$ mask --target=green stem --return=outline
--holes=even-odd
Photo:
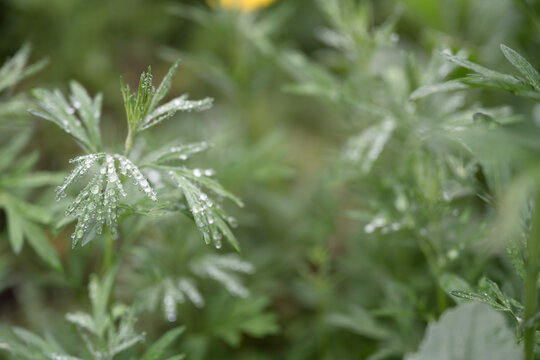
[[[126,157],[128,156],[132,149],[134,140],[136,133],[136,131],[133,131],[131,127],[131,125],[129,128],[127,137],[126,137],[124,154]]]
[[[525,282],[524,323],[527,323],[530,319],[534,317],[537,311],[538,293],[537,284],[540,267],[540,191],[538,191],[536,198],[534,218],[533,219],[531,233],[527,242],[526,277]],[[537,325],[534,323],[524,329],[524,340],[525,360],[534,360],[534,354],[535,336]]]
[[[106,235],[104,238],[105,243],[104,244],[105,247],[102,268],[102,272],[105,276],[106,275],[110,269],[114,261],[114,242],[112,234],[108,231]]]

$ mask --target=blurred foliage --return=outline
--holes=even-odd
[[[0,59],[8,59],[0,72],[0,247],[5,250],[0,258],[0,337],[8,340],[16,360],[27,345],[37,354],[74,354],[83,358],[100,358],[92,350],[115,355],[106,344],[132,342],[134,346],[116,354],[115,359],[140,358],[144,352],[163,355],[185,354],[188,359],[431,359],[430,351],[474,338],[471,348],[487,357],[509,353],[506,359],[522,356],[515,346],[538,321],[538,315],[527,313],[528,245],[535,229],[534,202],[538,181],[539,67],[540,4],[529,0],[388,0],[164,1],[7,0],[0,3]],[[134,160],[162,200],[120,204],[119,241],[113,241],[108,231],[83,247],[71,249],[72,227],[63,215],[64,205],[54,202],[54,187],[61,184],[67,161],[81,154],[77,145],[54,127],[27,114],[31,107],[63,127],[61,119],[46,111],[43,104],[76,100],[100,109],[101,98],[87,95],[103,92],[103,109],[95,120],[81,112],[69,119],[88,123],[82,144],[88,153],[117,152],[125,145],[118,140],[170,117],[131,144]],[[172,94],[189,92],[193,98],[213,97],[212,110],[174,115],[166,105],[190,101],[154,93],[118,91],[120,74],[131,85],[150,63],[156,77],[169,79]],[[191,211],[206,200],[201,188],[244,204],[241,209],[226,204],[213,216],[222,222],[221,230]],[[86,284],[108,286],[101,315],[76,312],[96,304]],[[232,242],[217,250],[206,246],[216,231]],[[176,166],[179,158],[184,165],[170,181],[158,172]],[[140,329],[164,348],[139,343]],[[105,280],[112,261],[118,264],[113,286]],[[65,315],[81,329],[87,352],[72,326],[65,324]],[[175,78],[166,71],[180,58],[179,71]],[[209,169],[217,181],[196,176]],[[470,301],[486,303],[504,316],[482,305],[461,304]],[[71,98],[62,96],[71,80]],[[185,191],[166,190],[172,183]],[[37,102],[26,95],[33,87]]]

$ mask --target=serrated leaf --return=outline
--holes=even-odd
[[[485,305],[479,304],[461,304],[456,308],[446,311],[441,317],[438,322],[430,324],[427,329],[424,339],[420,345],[418,352],[406,356],[404,360],[498,360],[521,359],[523,355],[521,348],[517,345],[513,331],[509,329],[503,316]]]

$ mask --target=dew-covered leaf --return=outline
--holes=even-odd
[[[88,172],[94,165],[98,165],[98,169],[89,182],[70,205],[66,211],[66,215],[73,215],[77,217],[78,221],[72,236],[72,243],[74,248],[80,241],[83,245],[92,239],[93,233],[101,234],[106,223],[114,236],[117,232],[120,201],[127,196],[120,178],[120,174],[133,179],[133,183],[138,187],[140,191],[153,201],[157,201],[157,195],[149,182],[136,165],[124,156],[117,154],[96,153],[77,157],[70,161],[77,164],[74,169],[65,179],[63,184],[57,188],[57,199],[65,197],[65,191],[75,180]]]
[[[146,116],[143,120],[141,130],[147,129],[173,116],[177,111],[203,111],[211,108],[213,101],[211,98],[207,98],[200,100],[188,100],[187,95],[183,95],[172,100],[158,107]]]
[[[501,43],[501,49],[504,55],[508,60],[525,78],[529,84],[537,90],[540,90],[540,75],[536,69],[524,58],[518,53],[512,49],[508,47]]]
[[[201,232],[206,243],[210,244],[212,241],[217,248],[221,248],[222,244],[222,238],[225,237],[234,248],[239,250],[239,245],[233,233],[230,231],[229,226],[232,220],[224,213],[219,204],[216,204],[198,185],[202,185],[217,193],[219,195],[235,199],[218,184],[212,180],[205,177],[203,170],[197,169],[192,171],[185,169],[168,171],[171,177],[183,194],[186,200],[192,215],[197,226]]]

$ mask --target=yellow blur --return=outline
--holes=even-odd
[[[249,12],[257,10],[268,6],[276,0],[219,0],[217,1],[211,1],[211,3],[216,4],[216,3],[220,6],[226,9],[239,10]]]

